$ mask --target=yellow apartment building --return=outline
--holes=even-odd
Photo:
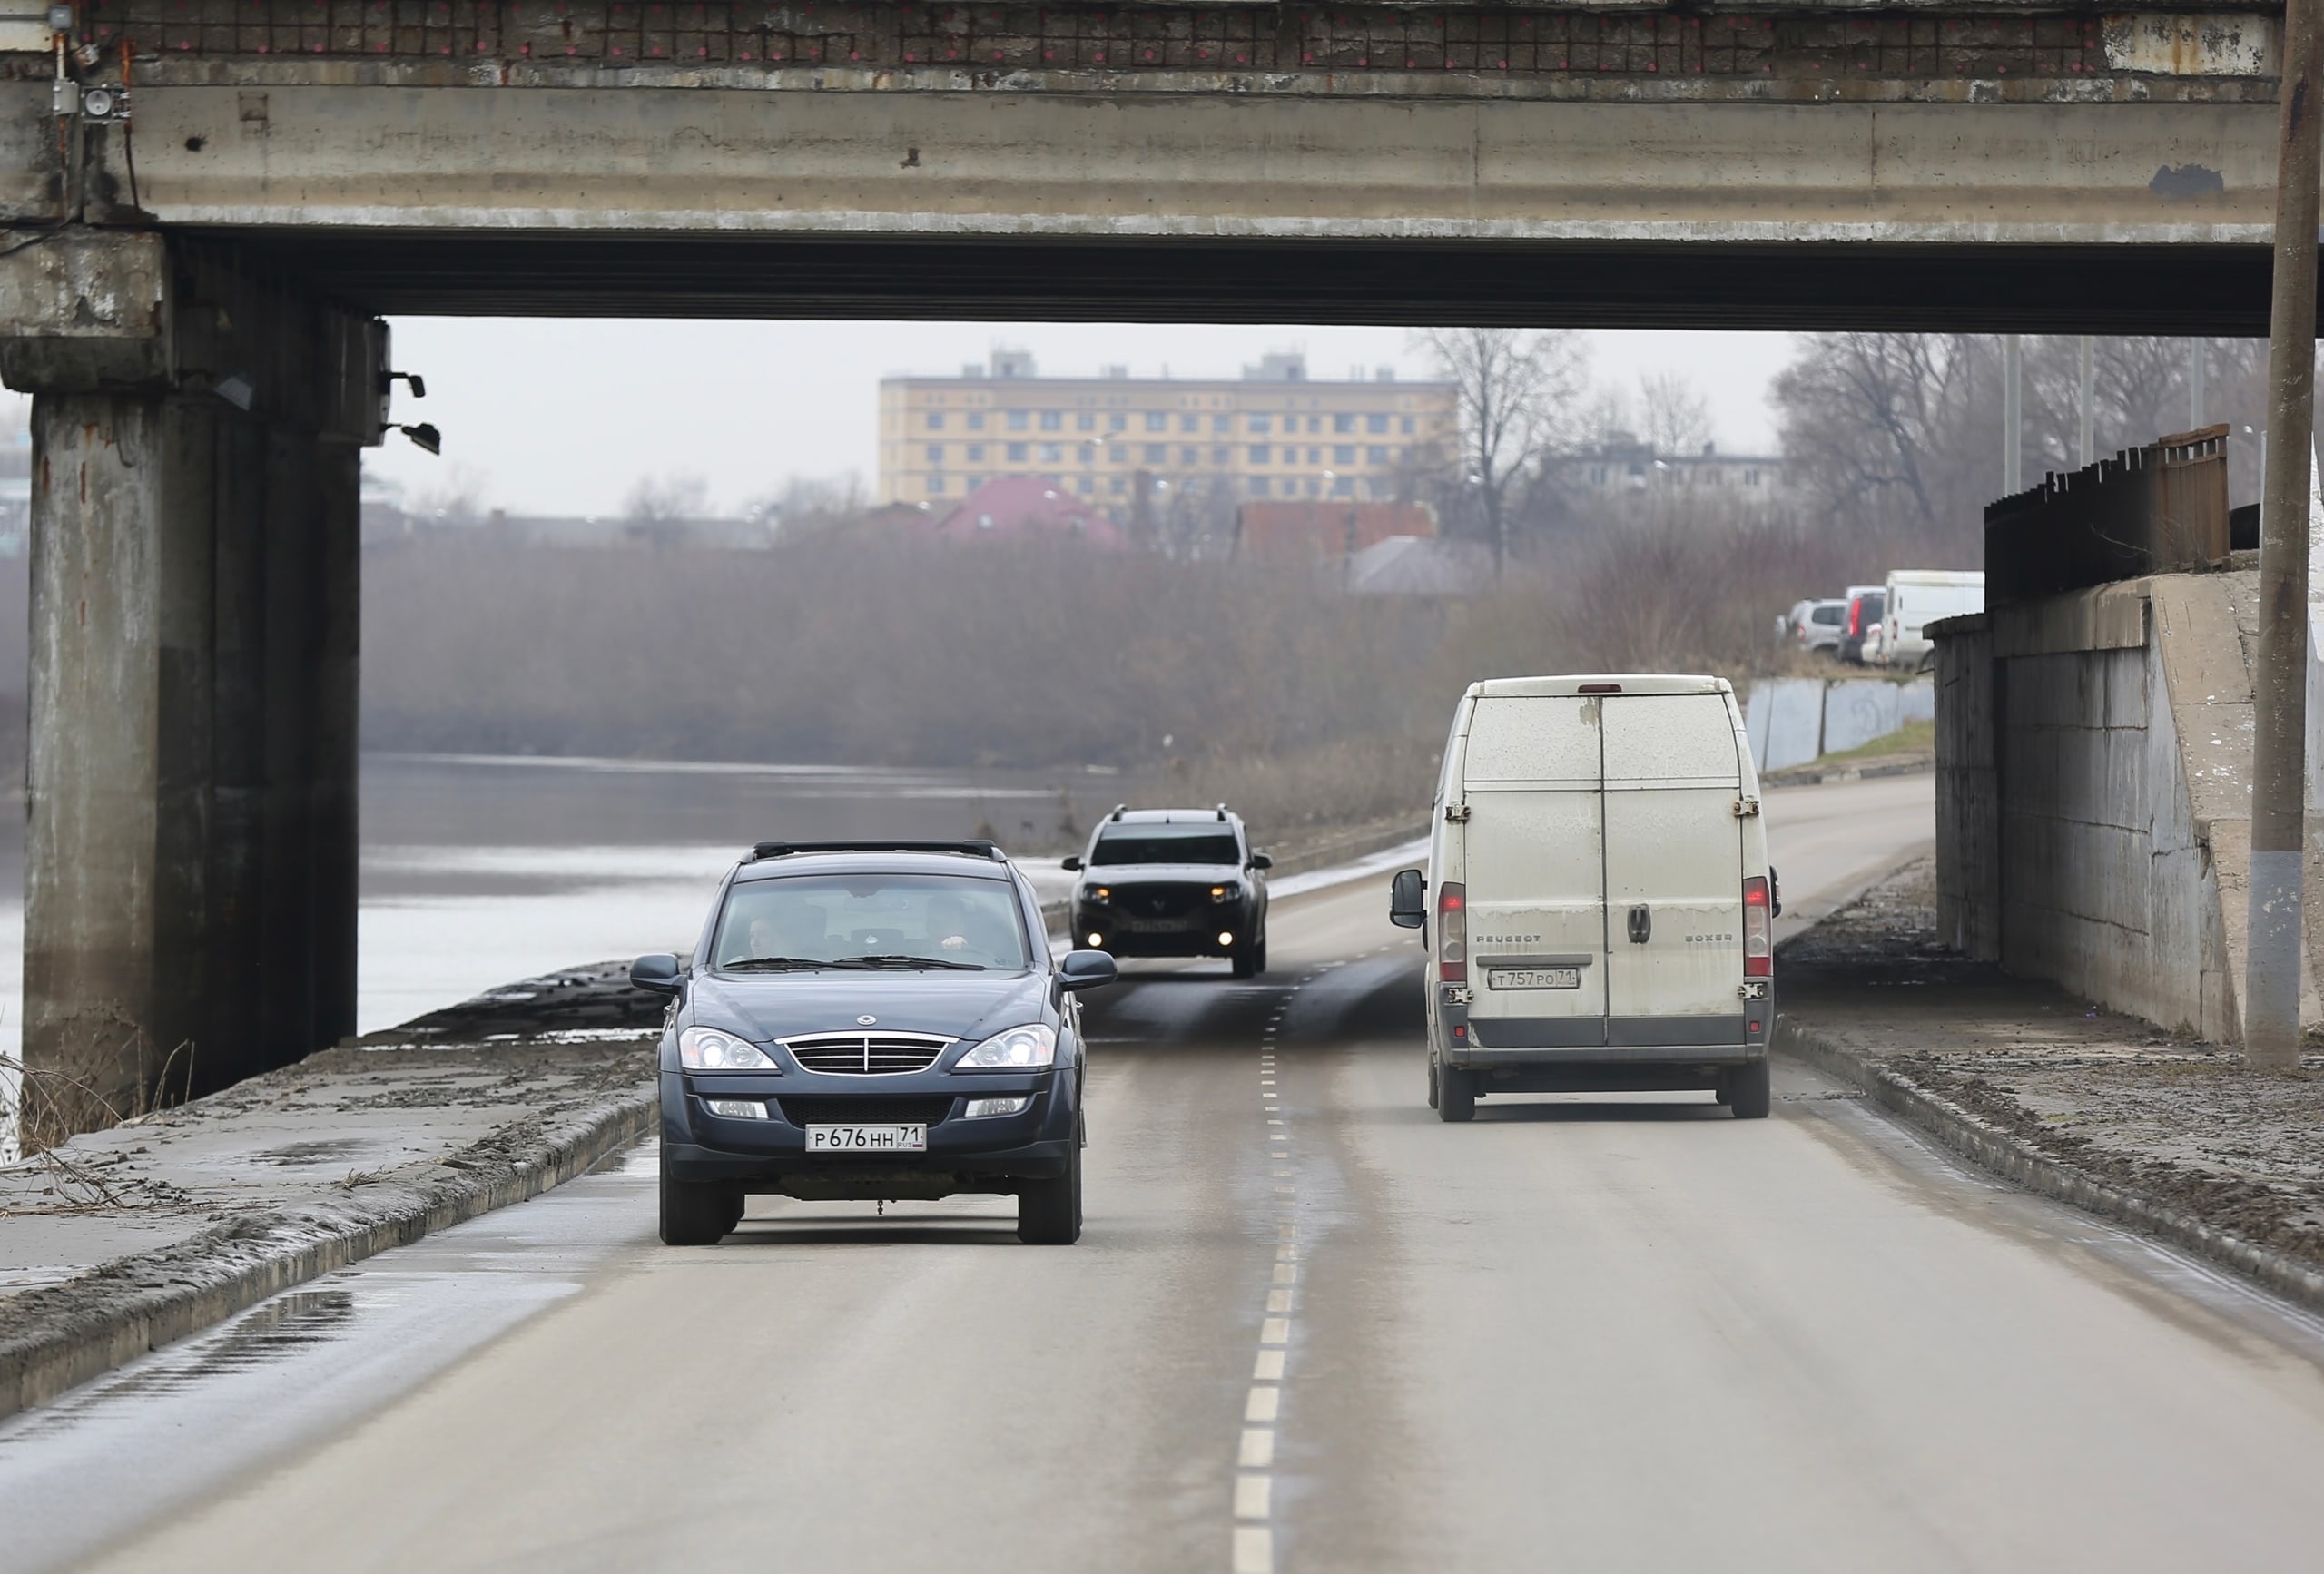
[[[1346,380],[1312,380],[1297,354],[1268,354],[1236,379],[1133,379],[1118,367],[1098,378],[1039,378],[1029,354],[1004,351],[955,377],[899,377],[881,382],[880,501],[944,507],[996,477],[1035,476],[1123,517],[1131,509],[1141,473],[1157,497],[1193,487],[1241,498],[1390,498],[1403,495],[1399,481],[1434,452],[1451,452],[1457,429],[1456,389],[1451,383],[1400,381],[1390,369]]]

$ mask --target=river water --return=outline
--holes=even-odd
[[[385,1028],[501,983],[576,963],[692,946],[717,880],[757,840],[817,840],[872,835],[939,839],[992,834],[1012,850],[1063,846],[1065,821],[1083,829],[1137,788],[1127,778],[1088,772],[920,771],[804,765],[645,762],[615,760],[367,754],[362,762],[358,1030]],[[13,1059],[20,1047],[23,855],[20,821],[0,831],[0,947],[14,962],[0,970],[0,1052]],[[0,1125],[0,1163],[12,1155],[13,1120]],[[0,1104],[14,1110],[15,1087],[0,1081]]]

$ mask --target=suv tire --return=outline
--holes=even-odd
[[[1769,1116],[1771,1105],[1771,1084],[1769,1062],[1763,1059],[1735,1068],[1727,1075],[1728,1101],[1738,1119],[1761,1119]]]
[[[1475,1075],[1471,1072],[1438,1063],[1434,1066],[1437,1092],[1436,1105],[1440,1120],[1448,1123],[1464,1123],[1473,1119],[1477,1095]]]
[[[1439,1107],[1440,1098],[1438,1067],[1433,1054],[1427,1058],[1427,1105],[1432,1109]]]
[[[659,1235],[665,1244],[674,1246],[714,1245],[740,1222],[744,1208],[742,1194],[730,1185],[714,1182],[688,1182],[673,1179],[665,1162],[660,1177],[659,1205]]]
[[[1057,1178],[1022,1182],[1019,1185],[1017,1234],[1021,1243],[1038,1245],[1070,1245],[1077,1242],[1082,1227],[1081,1145],[1078,1142],[1070,1147],[1066,1172]]]
[[[1230,957],[1232,976],[1238,979],[1247,979],[1264,972],[1266,965],[1265,942],[1263,938],[1256,942],[1246,942],[1234,950]]]

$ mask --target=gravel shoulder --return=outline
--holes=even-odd
[[[2141,1020],[2097,1008],[2051,985],[2010,978],[1990,964],[1969,962],[1937,945],[1933,861],[1922,859],[1899,870],[1782,949],[1786,1048],[1840,1073],[1956,1149],[2016,1180],[2145,1228],[2324,1309],[2324,1058],[2310,1054],[2296,1075],[2256,1077],[2244,1072],[2240,1052],[2175,1037]]]

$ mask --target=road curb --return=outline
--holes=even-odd
[[[2324,1270],[2212,1225],[2142,1193],[2107,1182],[2049,1156],[1896,1073],[1843,1047],[1830,1035],[1787,1015],[1777,1020],[1777,1048],[1864,1091],[1871,1099],[1988,1172],[2101,1217],[2128,1225],[2244,1277],[2309,1311],[2324,1313]]]
[[[351,1188],[343,1205],[330,1201],[261,1213],[225,1223],[158,1251],[122,1258],[64,1284],[25,1292],[0,1303],[0,1418],[32,1407],[164,1344],[211,1326],[285,1289],[321,1276],[379,1252],[537,1195],[576,1176],[654,1126],[658,1095],[651,1085],[592,1104],[551,1124],[517,1123],[440,1162],[408,1166],[389,1178]]]

